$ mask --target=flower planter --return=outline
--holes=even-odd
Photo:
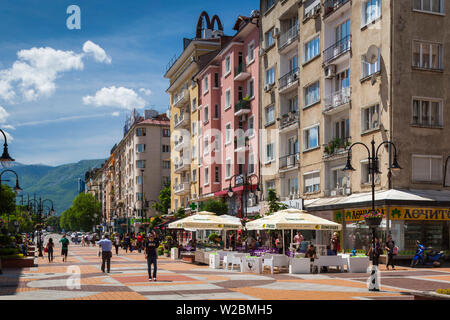
[[[22,268],[33,267],[34,265],[34,257],[32,258],[0,258],[1,260],[1,264],[3,268]]]
[[[370,262],[369,257],[351,257],[348,259],[349,267],[349,272],[352,273],[367,273],[367,270],[370,264]]]
[[[209,254],[209,267],[213,269],[219,269],[220,267],[220,255],[216,253],[212,253],[214,254]]]
[[[376,217],[372,218],[365,218],[365,223],[366,221],[367,226],[372,227],[376,227],[380,225],[382,220],[382,217]]]

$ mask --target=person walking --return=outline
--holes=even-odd
[[[303,242],[304,238],[302,234],[298,231],[296,235],[294,237],[294,239],[293,239],[296,246],[296,251],[299,251],[300,249],[301,242]]]
[[[338,255],[337,254],[340,250],[340,245],[337,232],[334,232],[333,236],[332,237],[330,243],[331,241],[331,249],[334,255]]]
[[[379,241],[378,237],[375,237],[375,250],[373,255],[372,256],[373,246],[372,244],[368,252],[368,256],[371,257],[372,257],[372,265],[374,266],[378,266],[379,264],[379,258],[382,252],[381,246]]]
[[[124,248],[127,254],[128,250],[129,247],[131,252],[131,240],[129,234],[126,234],[124,238]]]
[[[394,257],[395,253],[394,251],[395,247],[395,243],[392,238],[392,235],[388,235],[388,239],[385,245],[385,249],[387,252],[387,261],[386,266],[387,270],[389,270],[389,266],[392,266],[392,270],[395,270],[394,261]]]
[[[138,251],[140,254],[143,247],[143,237],[141,233],[140,232],[136,238]]]
[[[46,247],[47,249],[48,258],[49,262],[53,262],[54,243],[52,238],[49,238],[48,242]]]
[[[60,240],[61,245],[62,243],[61,255],[63,259],[63,262],[67,262],[68,250],[69,241],[66,237],[66,234],[63,234],[63,236]]]
[[[157,252],[159,245],[159,239],[155,238],[155,235],[152,233],[149,234],[149,238],[145,243],[145,252],[144,250],[145,257],[147,261],[148,269],[149,281],[156,281],[157,269],[157,259],[158,255]],[[152,278],[151,266],[153,263],[153,276]]]
[[[110,273],[110,269],[112,254],[112,243],[110,239],[109,241],[109,237],[106,233],[98,243],[97,243],[101,249],[102,264],[101,267],[102,272],[105,273],[105,265],[106,263],[106,267],[107,273]]]
[[[114,243],[116,254],[117,256],[118,254],[120,243],[120,238],[118,234],[116,234],[114,239]]]

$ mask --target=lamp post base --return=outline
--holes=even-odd
[[[370,277],[368,280],[369,291],[380,291],[380,283],[379,279],[378,266],[374,265],[373,264],[371,271]]]

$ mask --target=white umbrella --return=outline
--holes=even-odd
[[[183,229],[210,230],[238,230],[242,228],[242,225],[239,219],[229,216],[228,217],[219,216],[211,212],[203,211],[196,214],[171,223],[168,226],[169,229]]]

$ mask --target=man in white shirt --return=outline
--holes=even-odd
[[[112,255],[112,242],[109,238],[108,234],[105,234],[102,238],[102,240],[98,241],[97,245],[98,244],[102,251],[102,262],[101,269],[104,274],[105,272],[105,262],[107,269],[107,273],[110,273],[110,267]]]

